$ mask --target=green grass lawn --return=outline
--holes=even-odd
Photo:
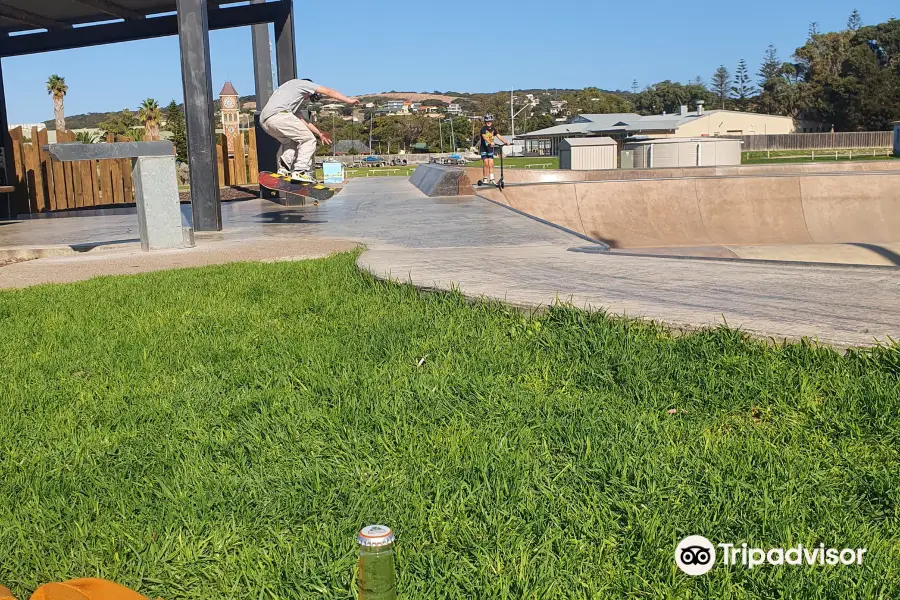
[[[547,169],[559,169],[559,156],[548,156],[546,157],[516,157],[504,158],[504,164],[505,168],[516,168]],[[473,167],[480,167],[484,164],[482,160],[469,162],[466,166]],[[495,159],[495,170],[499,170],[500,162],[499,157]]]
[[[416,169],[415,165],[402,166],[379,168],[362,168],[354,169],[344,168],[345,180],[361,177],[394,176],[398,176],[409,177]],[[316,170],[316,176],[319,181],[324,181],[324,171],[320,168]]]
[[[23,598],[41,582],[86,576],[111,578],[154,598],[355,598],[356,530],[378,521],[396,529],[401,598],[890,598],[900,589],[900,348],[843,354],[805,344],[772,347],[725,328],[674,337],[656,326],[560,308],[530,317],[493,303],[470,304],[456,294],[425,294],[407,286],[382,283],[356,271],[353,254],[300,263],[240,264],[0,292],[0,581]],[[692,579],[675,569],[674,544],[688,534],[766,547],[797,544],[868,548],[863,567],[715,567],[710,574]]]
[[[768,164],[830,161],[865,160],[893,160],[893,156],[885,154],[885,150],[876,148],[874,156],[872,148],[868,150],[862,149],[860,150],[838,150],[836,155],[834,151],[823,150],[814,152],[809,150],[789,151],[772,151],[768,153],[763,151],[746,152],[742,154],[742,164]]]

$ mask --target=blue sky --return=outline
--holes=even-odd
[[[608,89],[629,89],[634,78],[643,86],[666,78],[684,82],[699,75],[707,81],[720,63],[732,70],[740,58],[746,58],[754,73],[768,44],[774,42],[784,60],[804,42],[810,21],[818,22],[822,31],[843,28],[850,12],[857,7],[866,25],[900,16],[897,0],[757,0],[747,3],[722,2],[718,7],[689,1],[612,2],[596,0],[557,4],[543,0],[498,0],[490,4],[431,2],[389,3],[355,0],[337,3],[296,0],[297,15],[303,14],[296,27],[300,75],[350,94],[390,91],[456,91],[485,92],[503,89],[595,86]],[[153,97],[163,104],[183,98],[177,41],[174,37],[22,57],[2,59],[10,123],[31,123],[52,119],[52,103],[45,90],[46,77],[55,72],[65,77],[69,86],[66,114],[135,108],[144,98]],[[229,78],[241,94],[253,94],[250,31],[247,27],[210,33],[215,94]]]

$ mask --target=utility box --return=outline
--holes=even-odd
[[[620,169],[634,169],[634,150],[622,150],[620,153]]]
[[[613,169],[617,168],[618,143],[610,137],[589,137],[587,138],[574,138],[564,139],[559,146],[560,169],[571,170],[592,170]]]

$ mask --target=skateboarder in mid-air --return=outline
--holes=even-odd
[[[483,181],[492,185],[496,185],[494,173],[495,141],[498,138],[505,146],[509,143],[500,135],[498,131],[493,125],[493,117],[490,113],[484,116],[484,125],[481,129],[475,141],[483,161]]]
[[[349,105],[359,104],[359,100],[349,98],[337,91],[317,84],[308,79],[293,79],[283,84],[276,89],[260,114],[260,121],[262,129],[282,144],[278,165],[278,174],[291,177],[292,181],[307,183],[316,183],[314,167],[314,158],[317,147],[316,136],[325,144],[331,144],[332,140],[300,115],[310,101],[316,102],[321,96],[326,96]]]

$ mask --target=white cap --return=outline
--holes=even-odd
[[[357,539],[358,543],[363,546],[374,547],[386,546],[392,544],[394,540],[394,535],[392,531],[389,527],[381,525],[370,525],[360,530]]]

